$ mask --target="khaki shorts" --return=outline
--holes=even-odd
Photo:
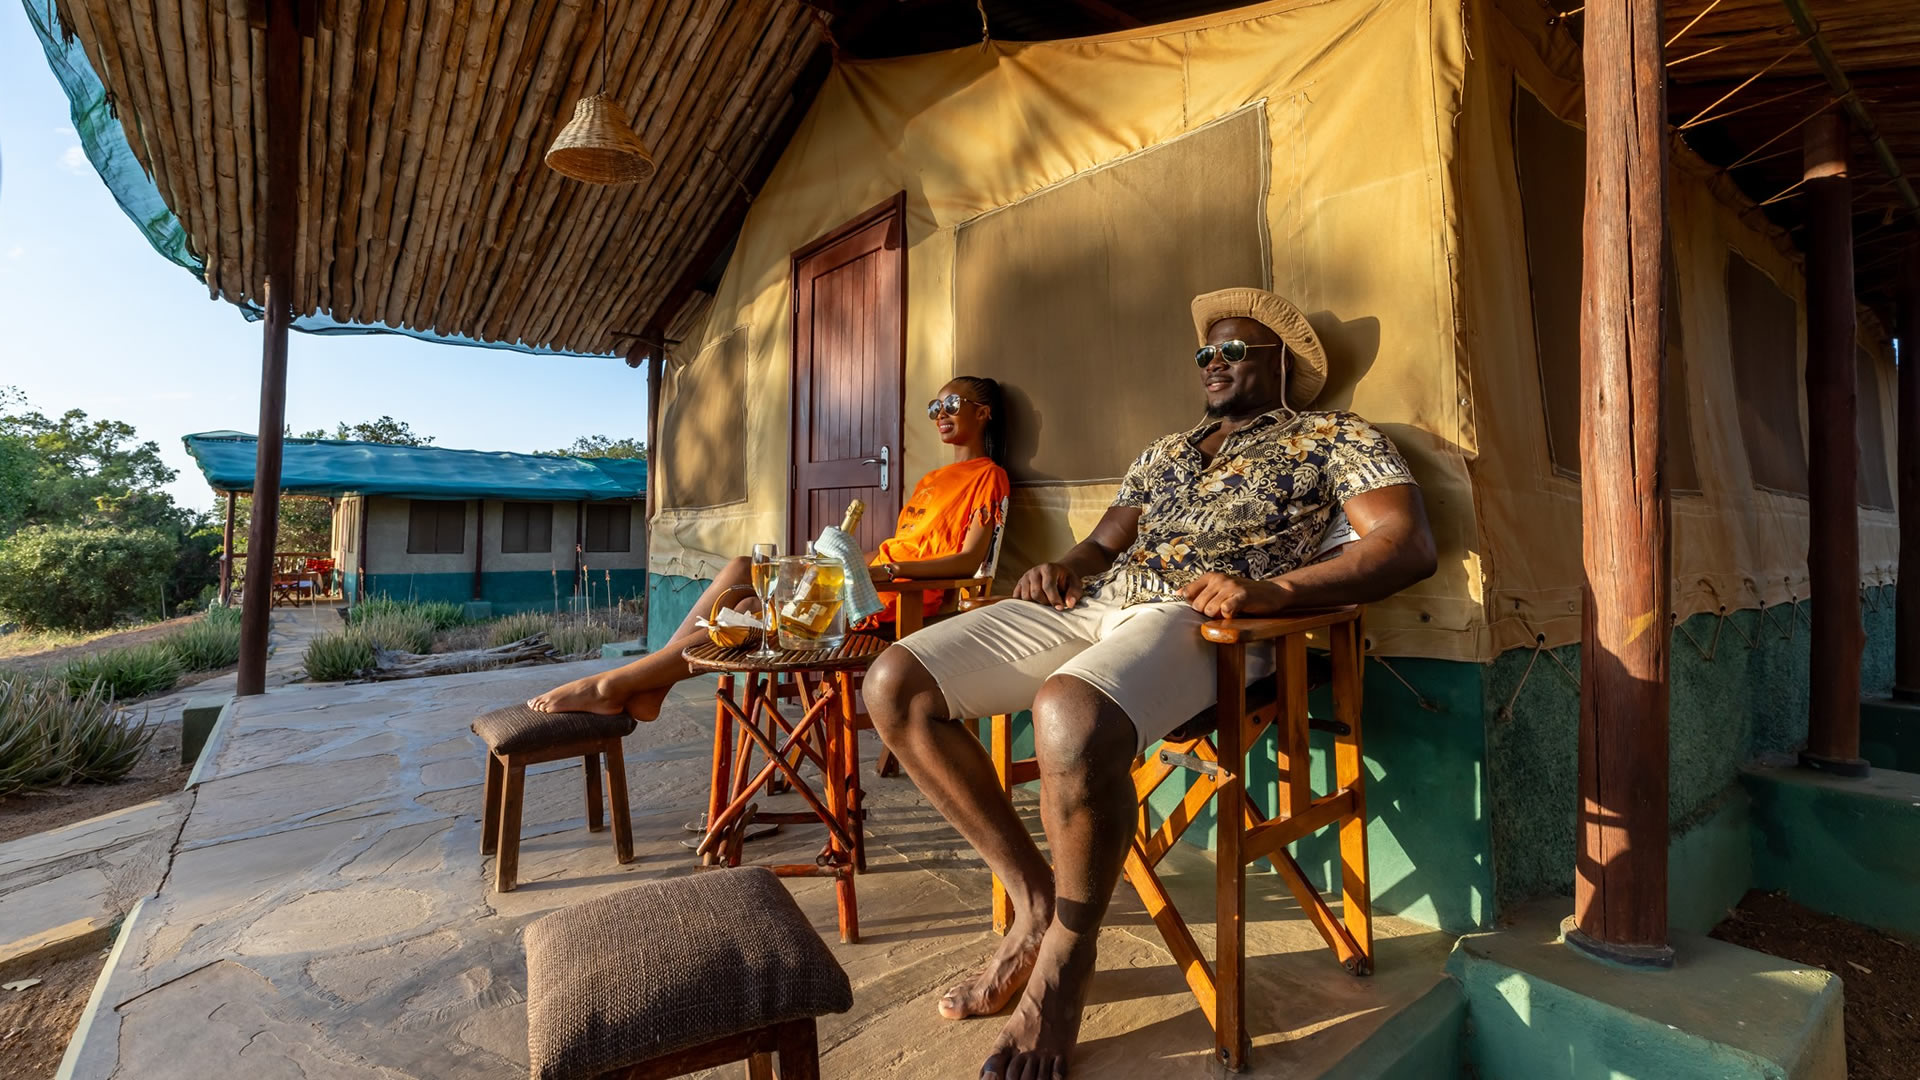
[[[1105,600],[1083,598],[1072,610],[1060,611],[1044,604],[1011,599],[934,624],[899,641],[936,680],[953,719],[965,719],[1012,713],[1030,708],[1042,685],[1053,675],[1070,675],[1090,684],[1116,703],[1134,723],[1140,752],[1217,700],[1216,648],[1204,641],[1199,630],[1206,618],[1183,602],[1148,603],[1124,608]],[[1271,650],[1249,651],[1248,681],[1271,674]]]

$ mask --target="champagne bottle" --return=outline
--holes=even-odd
[[[779,615],[790,631],[801,636],[814,637],[825,631],[841,607],[841,593],[847,568],[840,566],[837,560],[822,559],[806,570],[795,590],[795,597],[780,609]],[[841,531],[851,536],[865,510],[863,500],[855,499],[850,502],[840,527]]]

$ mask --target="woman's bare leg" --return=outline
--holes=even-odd
[[[673,685],[692,676],[681,654],[685,648],[705,638],[705,632],[694,624],[707,616],[723,590],[750,581],[751,561],[739,556],[728,563],[697,600],[666,646],[617,669],[580,678],[529,700],[529,707],[550,713],[571,711],[607,714],[626,712],[644,722],[656,719],[665,696]]]

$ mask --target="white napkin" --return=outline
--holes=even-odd
[[[849,625],[856,623],[882,610],[883,606],[874,587],[861,550],[857,542],[837,526],[827,526],[814,546],[819,553],[839,560],[846,569],[843,597]]]
[[[697,619],[696,628],[706,629],[715,626],[726,627],[733,626],[746,627],[754,629],[764,629],[764,621],[758,617],[729,607],[721,609],[716,621],[710,623],[706,618]]]

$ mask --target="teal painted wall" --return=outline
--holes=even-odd
[[[1863,702],[1861,721],[1861,753],[1875,769],[1889,769],[1920,774],[1920,703],[1886,700]]]
[[[494,615],[555,610],[554,576],[549,570],[482,572],[482,600],[492,604]],[[467,573],[367,574],[367,595],[384,595],[399,599],[464,603],[473,600],[473,574]],[[591,584],[593,607],[597,609],[613,600],[628,599],[642,595],[647,587],[645,570],[595,571]],[[559,607],[566,610],[572,593],[570,578],[560,578]]]
[[[1736,786],[1741,766],[1763,754],[1789,752],[1804,744],[1808,706],[1809,603],[1690,618],[1674,630],[1671,656],[1670,819],[1676,839],[1714,816]],[[1577,766],[1578,695],[1574,679],[1580,666],[1578,645],[1539,653],[1526,649],[1506,653],[1488,666],[1486,701],[1495,865],[1499,903],[1504,906],[1538,895],[1572,893]],[[1892,680],[1892,587],[1867,590],[1863,614],[1868,637],[1862,668],[1865,694],[1885,693]],[[1709,846],[1723,866],[1737,865],[1724,832]]]
[[[1883,770],[1863,779],[1837,778],[1794,768],[1755,768],[1743,774],[1742,781],[1752,797],[1753,887],[1781,891],[1808,907],[1911,937],[1920,937],[1920,774]]]
[[[707,579],[700,579],[648,573],[646,583],[648,600],[647,615],[647,644],[649,651],[656,651],[666,645],[673,633],[711,582]]]

